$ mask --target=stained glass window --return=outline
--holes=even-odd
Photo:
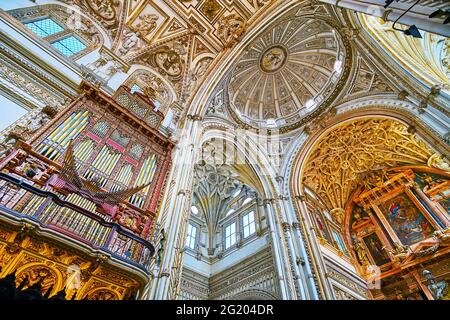
[[[52,43],[53,46],[64,55],[68,57],[73,55],[85,49],[86,45],[77,38],[73,36],[70,36]]]
[[[63,31],[65,29],[62,27],[57,23],[53,20],[49,18],[44,18],[46,19],[43,19],[31,22],[25,23],[25,26],[29,28],[32,31],[39,36],[44,38]]]

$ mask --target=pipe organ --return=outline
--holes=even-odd
[[[100,250],[107,256],[121,263],[124,270],[119,271],[128,274],[133,291],[145,283],[154,249],[150,241],[158,208],[171,160],[172,142],[158,130],[165,115],[155,109],[153,102],[139,92],[131,93],[127,87],[120,87],[112,97],[107,95],[88,83],[81,83],[79,97],[27,141],[19,139],[15,147],[0,163],[0,209],[23,220],[30,219],[31,224],[36,223],[40,228],[59,233],[63,238],[61,242],[62,248],[71,247],[70,240],[83,244],[92,250]],[[130,294],[130,290],[123,288],[123,292],[113,291],[110,296],[123,297]],[[13,271],[15,267],[13,263],[2,267],[4,271]]]

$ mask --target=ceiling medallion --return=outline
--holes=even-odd
[[[265,72],[269,73],[273,73],[279,71],[285,64],[287,60],[288,54],[288,50],[283,46],[278,44],[269,48],[261,54],[260,63],[260,68]]]
[[[288,16],[277,21],[268,27],[247,45],[229,72],[227,95],[229,102],[226,107],[235,121],[257,129],[279,130],[281,132],[286,132],[299,127],[308,122],[329,107],[339,94],[346,82],[351,68],[352,58],[349,39],[341,34],[339,26],[334,20],[309,16]]]

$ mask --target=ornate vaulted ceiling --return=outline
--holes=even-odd
[[[407,125],[395,120],[384,118],[364,118],[350,121],[336,126],[324,134],[315,145],[308,157],[306,166],[303,173],[303,183],[320,196],[329,208],[342,210],[350,196],[366,173],[371,170],[407,164],[425,164],[436,157],[432,158],[433,153],[427,145],[413,133],[409,132]]]
[[[232,72],[229,88],[230,102],[238,115],[243,121],[260,127],[281,126],[294,123],[317,108],[335,90],[336,84],[342,73],[342,67],[345,53],[340,36],[333,27],[323,20],[307,17],[291,16],[270,27],[260,36],[247,46]]]
[[[394,30],[391,22],[384,22],[380,19],[367,15],[359,14],[359,18],[362,24],[376,41],[393,57],[406,69],[430,87],[435,85],[449,93],[450,91],[450,57],[449,53],[450,45],[450,39],[432,33],[421,31],[422,38],[405,37],[402,33]]]
[[[183,104],[205,75],[212,61],[219,53],[236,44],[245,32],[247,25],[251,24],[254,18],[268,8],[274,1],[270,0],[241,0],[237,1],[219,0],[162,0],[158,1],[142,0],[61,0],[67,4],[76,7],[99,23],[110,38],[112,51],[130,65],[137,63],[149,67],[167,80],[176,91],[178,103]]]

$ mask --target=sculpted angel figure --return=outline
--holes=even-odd
[[[146,14],[139,17],[141,19],[139,23],[136,25],[136,29],[141,32],[142,36],[144,37],[151,33],[156,27],[157,26],[158,16],[154,14]]]
[[[141,46],[140,31],[134,32],[130,30],[124,30],[123,35],[123,41],[121,47],[119,48],[119,52],[124,55],[130,51],[130,50],[138,48]]]

